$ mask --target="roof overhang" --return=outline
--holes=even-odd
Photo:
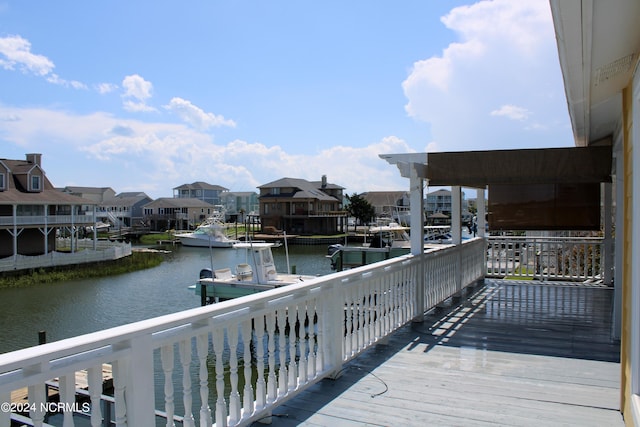
[[[613,135],[621,128],[620,119],[622,115],[622,90],[629,85],[640,51],[640,26],[637,21],[640,14],[640,3],[636,0],[617,0],[613,3],[604,1],[584,0],[551,0],[550,2],[569,112],[576,146],[588,146],[594,142]]]

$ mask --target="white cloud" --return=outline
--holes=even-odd
[[[232,120],[225,119],[223,116],[205,112],[205,111],[194,105],[191,102],[178,97],[173,97],[169,104],[164,107],[168,110],[171,111],[177,115],[185,122],[200,130],[206,130],[212,127],[217,127],[224,126],[235,127],[236,123]]]
[[[100,83],[96,85],[95,86],[96,90],[101,94],[107,94],[115,91],[119,88],[118,85],[110,83]]]
[[[0,53],[4,58],[0,57],[0,66],[8,70],[12,70],[17,67],[23,72],[41,76],[45,76],[52,72],[55,67],[54,63],[46,57],[42,55],[38,55],[31,52],[31,43],[20,36],[17,35],[0,38]]]
[[[543,145],[570,145],[573,141],[569,132],[559,125],[567,115],[566,107],[549,4],[546,0],[519,1],[503,0],[483,1],[453,9],[440,20],[457,37],[441,53],[416,62],[402,85],[407,101],[405,109],[410,117],[429,123],[434,146],[443,151],[475,149],[526,148]],[[503,121],[487,120],[487,114],[513,119]],[[536,117],[537,123],[531,123],[531,117]],[[496,104],[505,106],[496,110]]]
[[[139,75],[135,74],[133,75],[127,76],[123,79],[122,86],[124,90],[124,94],[122,96],[124,100],[123,103],[125,110],[133,112],[141,112],[156,111],[154,107],[147,105],[147,100],[152,97],[153,86],[151,82],[147,81]]]
[[[87,89],[86,85],[81,82],[73,80],[70,81],[62,78],[53,72],[55,65],[50,59],[43,55],[35,54],[31,52],[31,43],[20,36],[15,35],[0,38],[0,67],[9,70],[19,69],[24,73],[43,77],[50,83],[76,89]]]
[[[85,185],[109,186],[118,192],[144,189],[152,197],[169,197],[174,186],[199,180],[221,185],[236,191],[256,191],[257,186],[287,176],[319,181],[322,175],[327,175],[330,182],[343,186],[348,193],[377,190],[408,190],[408,180],[401,178],[398,169],[378,157],[382,153],[412,152],[406,141],[390,136],[361,148],[337,146],[312,154],[294,155],[286,152],[279,146],[267,146],[258,142],[234,140],[224,144],[215,144],[211,135],[178,124],[148,123],[136,120],[125,120],[103,113],[80,115],[44,109],[19,109],[0,106],[0,133],[9,146],[19,146],[23,152],[43,152],[43,166],[54,185],[62,186],[85,179]]]
[[[512,105],[502,105],[499,109],[491,111],[491,116],[503,116],[513,120],[523,121],[529,117],[530,113],[526,108],[519,107]]]

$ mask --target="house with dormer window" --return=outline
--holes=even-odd
[[[95,225],[94,209],[95,205],[92,201],[62,192],[56,189],[47,178],[41,164],[41,154],[27,154],[25,160],[0,159],[0,259],[10,257],[44,255],[54,251],[56,247],[55,239],[58,234],[74,235],[79,228]]]

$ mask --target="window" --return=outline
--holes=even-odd
[[[39,191],[41,190],[40,179],[41,177],[37,175],[33,175],[32,177],[31,175],[31,191]]]
[[[4,173],[0,173],[0,191],[5,190],[5,175]]]

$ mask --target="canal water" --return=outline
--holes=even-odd
[[[38,331],[46,331],[47,339],[50,342],[200,306],[200,298],[187,288],[196,282],[201,268],[211,268],[212,262],[214,269],[230,267],[234,269],[237,264],[247,262],[245,249],[214,249],[176,246],[158,247],[169,251],[162,264],[154,268],[110,277],[78,280],[19,288],[0,289],[0,353],[38,345]],[[288,245],[289,266],[299,274],[324,275],[332,272],[329,261],[325,256],[327,252],[327,245],[304,246]],[[274,261],[279,272],[287,272],[286,247],[273,248]]]

